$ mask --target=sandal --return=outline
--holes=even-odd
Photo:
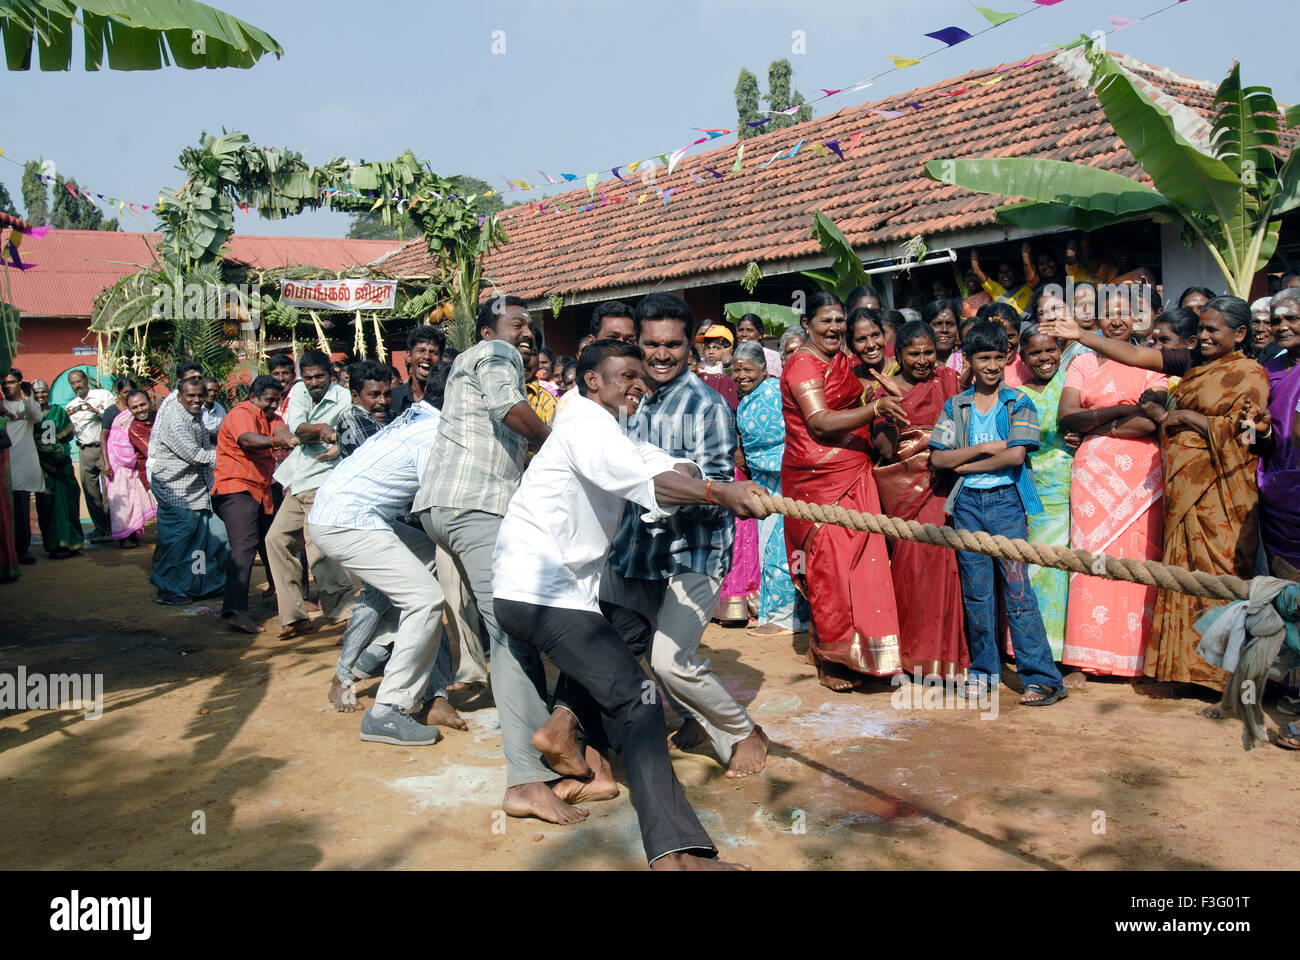
[[[1048,706],[1068,697],[1068,691],[1064,685],[1056,688],[1050,688],[1040,684],[1026,684],[1025,693],[1018,702],[1025,706]],[[1043,695],[1040,699],[1027,700],[1023,698],[1028,695],[1032,692],[1037,692]]]
[[[1283,727],[1269,731],[1269,739],[1275,744],[1285,749],[1300,750],[1300,730],[1296,723],[1290,723]]]
[[[980,677],[967,677],[956,690],[956,695],[967,700],[980,700],[985,699],[989,696],[990,684],[988,680]]]

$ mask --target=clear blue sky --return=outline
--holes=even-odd
[[[680,0],[646,3],[581,0],[480,0],[476,3],[313,0],[220,0],[215,5],[270,32],[286,50],[282,60],[266,57],[252,70],[85,73],[80,64],[80,29],[76,30],[74,68],[68,73],[0,73],[0,150],[16,160],[44,157],[94,191],[152,203],[162,185],[180,186],[175,157],[205,130],[241,129],[258,143],[295,148],[316,163],[338,154],[353,160],[391,159],[408,146],[442,174],[471,173],[501,188],[500,175],[534,182],[539,166],[552,175],[586,172],[676,149],[693,138],[691,127],[734,127],[732,88],[742,65],[764,78],[771,59],[790,58],[797,87],[808,97],[820,87],[844,87],[889,65],[885,55],[919,56],[940,46],[923,33],[955,24],[973,32],[988,24],[968,3],[949,0],[886,3],[875,0]],[[1110,48],[1214,82],[1239,58],[1245,83],[1270,85],[1280,102],[1300,102],[1300,59],[1293,44],[1300,6],[1277,0],[1191,0],[1109,38]],[[1041,9],[1025,0],[980,0],[997,11],[1033,12],[855,93],[824,101],[817,113],[892,96],[982,66],[1018,59],[1107,25],[1108,13],[1138,18],[1169,0],[1067,0]],[[237,231],[256,234],[344,235],[348,217],[323,211],[277,222],[237,214]],[[0,176],[21,208],[20,169],[0,161]],[[791,55],[794,30],[806,35],[806,54]],[[506,54],[493,55],[493,31],[505,31]],[[123,229],[143,229],[128,213]]]

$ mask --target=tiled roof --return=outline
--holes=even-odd
[[[26,316],[89,317],[95,297],[106,287],[154,262],[153,250],[158,234],[86,230],[50,230],[43,238],[25,237],[19,250],[23,263],[31,269],[9,271],[13,304]],[[264,269],[287,266],[308,265],[334,270],[360,265],[393,248],[391,241],[318,238],[248,236],[235,234],[226,255],[227,261]]]
[[[573,303],[619,294],[734,279],[754,260],[769,274],[804,268],[823,255],[811,232],[811,212],[819,208],[832,218],[862,255],[886,256],[915,235],[924,235],[931,247],[979,229],[1007,236],[992,211],[1006,201],[931,181],[922,172],[925,160],[948,157],[1031,156],[1085,163],[1133,177],[1142,175],[1081,77],[1079,50],[1011,69],[987,68],[880,101],[855,107],[744,141],[743,170],[733,175],[736,142],[684,158],[670,177],[659,164],[654,186],[643,186],[639,173],[625,175],[630,184],[607,178],[596,189],[594,210],[578,212],[578,206],[591,202],[586,187],[554,197],[576,209],[557,213],[553,201],[508,210],[505,225],[510,241],[487,260],[486,275],[498,288],[531,300],[560,292]],[[1214,86],[1120,57],[1122,64],[1204,118],[1211,112]],[[418,237],[371,265],[390,276],[428,276],[433,267]],[[778,149],[784,153],[802,137],[805,143],[796,156],[761,167]],[[836,138],[846,160],[808,148]],[[903,116],[888,120],[874,110],[903,110]],[[656,189],[672,188],[666,207]],[[850,151],[851,138],[860,130],[860,142]]]

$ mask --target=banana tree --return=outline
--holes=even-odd
[[[926,162],[925,172],[933,179],[980,193],[1025,198],[998,208],[995,214],[1004,222],[1027,229],[1066,227],[1087,231],[1138,219],[1151,219],[1179,226],[1187,243],[1201,240],[1221,270],[1232,294],[1246,299],[1255,274],[1266,265],[1276,249],[1282,214],[1300,207],[1300,164],[1293,149],[1283,159],[1279,133],[1279,116],[1288,129],[1300,122],[1300,106],[1281,113],[1268,87],[1242,87],[1237,63],[1217,89],[1211,132],[1205,145],[1194,145],[1178,130],[1170,113],[1154,103],[1110,56],[1089,43],[1085,53],[1093,67],[1091,85],[1110,124],[1151,181],[1150,187],[1109,171],[1063,161],[1035,158],[941,159]]]
[[[251,68],[266,52],[281,58],[284,49],[269,34],[237,18],[195,0],[92,0],[78,3],[67,0],[0,0],[0,33],[8,70],[25,71],[31,69],[33,44],[38,52],[41,70],[69,70],[73,57],[73,24],[82,26],[86,71],[100,70],[106,53],[110,70],[150,70],[173,64],[185,69],[232,67]]]

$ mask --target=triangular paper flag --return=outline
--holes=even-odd
[[[839,145],[838,139],[834,139],[825,142],[825,146],[834,153],[842,161],[846,160]]]
[[[598,181],[598,174],[593,172],[586,175],[586,183],[589,193],[593,198],[595,195],[595,187]]]
[[[819,143],[815,143],[810,145],[809,149],[819,154],[819,155],[828,157],[830,154],[826,147]]]
[[[372,212],[384,203],[384,197],[379,197],[381,198],[376,199],[374,203],[370,209]]]
[[[675,188],[669,188],[663,192],[663,205],[666,207],[668,204],[669,197]]]
[[[577,179],[577,175],[570,173],[562,173],[561,176],[567,181],[572,181]]]
[[[1137,20],[1123,15],[1109,14],[1108,18],[1114,30],[1118,31],[1134,25],[1138,22]]]
[[[756,127],[771,123],[771,117],[767,117],[760,120],[747,122],[745,126],[752,127]]]
[[[931,37],[944,43],[950,47],[971,38],[971,34],[961,28],[953,26],[949,26],[936,31],[929,32],[924,35]]]
[[[1000,82],[1005,78],[1000,76],[988,80],[974,81],[977,85],[992,85]]]
[[[887,56],[894,64],[894,69],[902,69],[920,63],[919,59],[907,57]]]
[[[636,161],[627,165],[628,171],[630,173],[635,173],[639,166],[642,161]]]
[[[863,134],[862,131],[855,131],[850,138],[850,146],[848,152],[855,150]]]
[[[973,8],[982,15],[992,24],[996,26],[1016,18],[1020,14],[1012,13],[1004,13],[977,6]]]
[[[876,109],[872,111],[887,119],[894,119],[902,116],[904,112],[900,111],[881,109]]]
[[[740,173],[742,169],[742,160],[744,147],[743,142],[738,144],[736,157],[731,169],[731,173]]]
[[[825,96],[829,97],[842,91],[839,89],[834,89],[820,88]]]
[[[759,165],[760,168],[764,168],[772,163],[777,160],[780,153],[778,149],[772,156],[769,160],[764,162]]]
[[[647,193],[643,193],[637,197],[637,201],[636,201],[638,205],[644,202],[648,195]]]
[[[670,158],[667,165],[669,174],[671,174],[677,165],[688,150],[690,146],[686,146],[674,151]]]
[[[558,181],[555,180],[549,175],[539,168],[538,172],[542,174],[543,178],[546,180],[548,184],[556,184]]]
[[[797,153],[804,142],[805,141],[801,138],[794,146],[782,159],[786,159],[794,157]]]

